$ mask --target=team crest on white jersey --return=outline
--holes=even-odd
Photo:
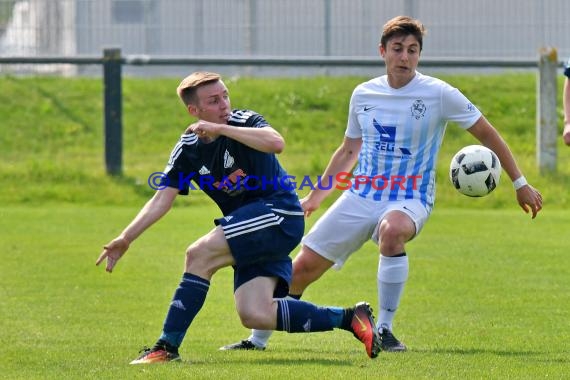
[[[210,173],[209,169],[204,166],[202,166],[199,171],[200,176],[201,175],[205,175],[210,174]]]
[[[423,101],[420,99],[416,100],[415,100],[410,109],[411,109],[411,113],[413,117],[417,120],[424,116],[427,108]]]
[[[224,168],[230,168],[232,167],[234,163],[234,159],[227,150],[226,150],[224,154]]]

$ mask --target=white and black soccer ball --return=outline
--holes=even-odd
[[[459,150],[451,160],[449,175],[452,183],[459,192],[465,195],[473,197],[482,197],[487,195],[493,191],[499,183],[501,172],[501,164],[496,154],[491,150],[486,147],[479,145],[470,145]]]

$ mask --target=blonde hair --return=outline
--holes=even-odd
[[[419,20],[406,16],[397,16],[388,21],[384,26],[380,42],[382,47],[386,47],[389,40],[396,36],[402,36],[413,35],[419,43],[421,52],[423,45],[423,36],[426,34],[426,30],[424,26]]]
[[[199,100],[196,95],[198,88],[204,85],[216,82],[221,80],[221,75],[216,73],[208,72],[194,72],[183,79],[180,83],[177,88],[177,93],[179,97],[185,105],[193,104],[197,105]]]

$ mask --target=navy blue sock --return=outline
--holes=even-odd
[[[304,332],[329,331],[336,327],[341,327],[345,312],[345,308],[333,307],[320,307],[308,302],[291,299],[278,299],[277,324],[276,330],[281,331],[286,331],[291,333]]]
[[[175,347],[180,346],[188,328],[203,305],[210,285],[209,281],[189,273],[184,273],[181,283],[175,292],[166,317],[160,339]]]

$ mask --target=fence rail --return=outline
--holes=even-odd
[[[165,65],[169,66],[188,65],[241,65],[264,66],[329,66],[376,67],[385,65],[380,58],[360,57],[321,57],[299,56],[288,57],[260,56],[233,56],[229,57],[217,56],[184,57],[176,56],[162,56],[158,57],[146,55],[124,55],[117,59],[120,64],[137,66],[146,65]],[[539,59],[474,59],[452,58],[422,58],[419,66],[426,67],[480,68],[538,68]],[[103,64],[107,58],[103,56],[79,56],[75,57],[53,56],[40,56],[36,57],[26,56],[0,56],[0,64]],[[563,68],[564,62],[560,61],[556,64]]]

